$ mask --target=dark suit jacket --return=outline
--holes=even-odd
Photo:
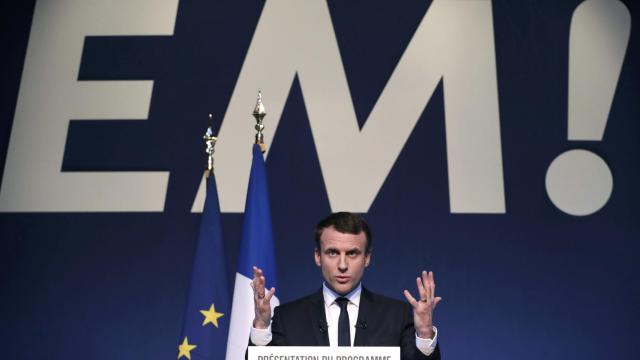
[[[361,293],[354,346],[400,346],[402,360],[440,360],[439,345],[428,358],[415,347],[415,333],[412,307],[408,303],[375,294],[363,288]],[[271,326],[273,338],[269,345],[278,346],[329,346],[329,342],[326,323],[325,308],[322,290],[308,296],[280,306],[275,309]]]

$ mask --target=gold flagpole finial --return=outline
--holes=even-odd
[[[206,150],[205,150],[208,155],[207,167],[205,171],[207,177],[213,174],[214,166],[214,160],[213,156],[214,152],[214,147],[218,137],[213,137],[212,124],[212,119],[213,115],[211,113],[208,115],[209,119],[209,125],[203,138],[205,142]]]
[[[267,114],[264,106],[262,102],[262,95],[261,91],[258,91],[258,96],[256,104],[253,113],[253,115],[256,121],[255,129],[257,132],[255,136],[255,144],[259,145],[262,152],[264,153],[266,150],[266,146],[264,142],[264,137],[262,131],[264,130],[263,119]]]

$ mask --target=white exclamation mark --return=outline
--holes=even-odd
[[[570,31],[569,62],[568,133],[568,140],[593,141],[602,141],[616,87],[627,48],[631,26],[631,18],[626,6],[617,0],[588,0],[581,3],[573,12]],[[572,215],[581,216],[593,214],[605,205],[609,199],[613,188],[613,178],[609,167],[601,157],[590,151],[579,149],[573,149],[565,152],[556,157],[549,166],[546,176],[546,187],[547,193],[554,205],[564,212]]]

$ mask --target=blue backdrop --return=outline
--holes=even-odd
[[[581,0],[492,1],[505,203],[505,213],[451,213],[449,199],[443,82],[439,84],[365,216],[373,227],[373,259],[363,281],[372,290],[401,299],[403,289],[415,290],[415,277],[421,269],[434,270],[442,302],[435,315],[443,356],[448,359],[640,359],[640,300],[638,259],[640,232],[640,65],[639,31],[640,7],[637,1],[625,1],[633,25],[602,141],[571,141],[567,140],[568,48],[571,17]],[[102,359],[175,358],[200,216],[191,212],[205,163],[201,137],[206,127],[206,113],[225,114],[265,2],[180,1],[173,36],[90,36],[85,39],[77,80],[155,80],[147,121],[73,120],[68,129],[61,171],[168,171],[170,175],[162,212],[0,212],[2,308],[2,349],[5,357],[27,359],[93,358]],[[295,77],[275,136],[268,140],[267,166],[278,273],[278,297],[285,302],[320,288],[320,272],[312,260],[314,224],[331,210],[299,80]],[[328,1],[329,8],[358,122],[362,127],[431,2]],[[567,149],[588,149],[606,160],[614,179],[611,196],[602,209],[588,216],[572,216],[554,207],[545,188],[545,175],[552,160]],[[35,4],[26,1],[0,5],[1,50],[0,85],[0,161],[4,164],[10,141]],[[229,283],[233,285],[243,214],[228,212],[222,215]],[[248,120],[254,103],[246,103]],[[249,136],[245,152],[250,153],[252,140]],[[264,101],[269,112],[268,92]]]

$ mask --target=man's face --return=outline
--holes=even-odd
[[[369,265],[371,253],[365,253],[367,240],[364,232],[355,235],[351,234],[338,232],[334,227],[324,228],[320,238],[320,249],[316,249],[315,254],[315,259],[316,263],[321,269],[324,280],[328,287],[341,295],[345,295],[356,287],[360,281],[364,273],[365,268]]]

